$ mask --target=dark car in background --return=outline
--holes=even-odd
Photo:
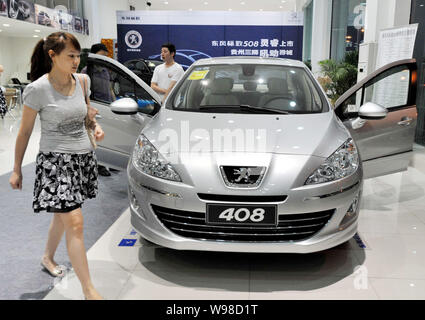
[[[149,85],[151,84],[151,81],[155,67],[163,63],[163,61],[154,60],[138,59],[134,59],[128,61],[123,64],[132,71],[140,78],[146,83]]]

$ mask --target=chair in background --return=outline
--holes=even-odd
[[[11,113],[11,110],[15,109],[18,106],[20,94],[19,89],[15,88],[8,88],[7,86],[6,91],[5,93],[4,93],[6,101],[6,112],[10,114],[14,120],[16,120],[15,116]]]

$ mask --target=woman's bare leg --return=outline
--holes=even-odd
[[[53,218],[50,225],[48,233],[48,238],[44,254],[42,259],[45,266],[51,270],[52,270],[58,265],[54,260],[54,256],[57,248],[62,238],[63,234],[65,230],[64,225],[60,217],[60,213],[54,213]]]
[[[66,232],[66,240],[68,253],[71,263],[76,274],[80,281],[84,295],[88,299],[102,299],[99,293],[95,290],[90,277],[86,252],[84,244],[83,225],[83,218],[81,208],[80,208],[67,213],[63,213],[60,215]]]

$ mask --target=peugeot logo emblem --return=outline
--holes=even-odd
[[[226,186],[236,188],[255,188],[260,185],[266,171],[266,167],[249,167],[227,166],[221,166],[220,169],[222,176]]]
[[[234,169],[234,174],[240,176],[234,181],[236,182],[240,182],[243,178],[244,182],[249,182],[250,172],[250,168],[241,168],[239,169]]]

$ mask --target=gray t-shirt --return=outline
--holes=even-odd
[[[90,78],[86,75],[73,75],[76,80],[76,87],[72,96],[65,96],[56,91],[48,80],[47,73],[37,80],[28,85],[25,89],[23,95],[23,101],[25,105],[39,112],[41,124],[40,152],[76,153],[78,154],[87,153],[93,150],[84,123],[85,117],[87,113],[87,107],[84,96],[83,90],[77,76],[81,77],[85,76],[87,80],[87,92],[90,97]]]

